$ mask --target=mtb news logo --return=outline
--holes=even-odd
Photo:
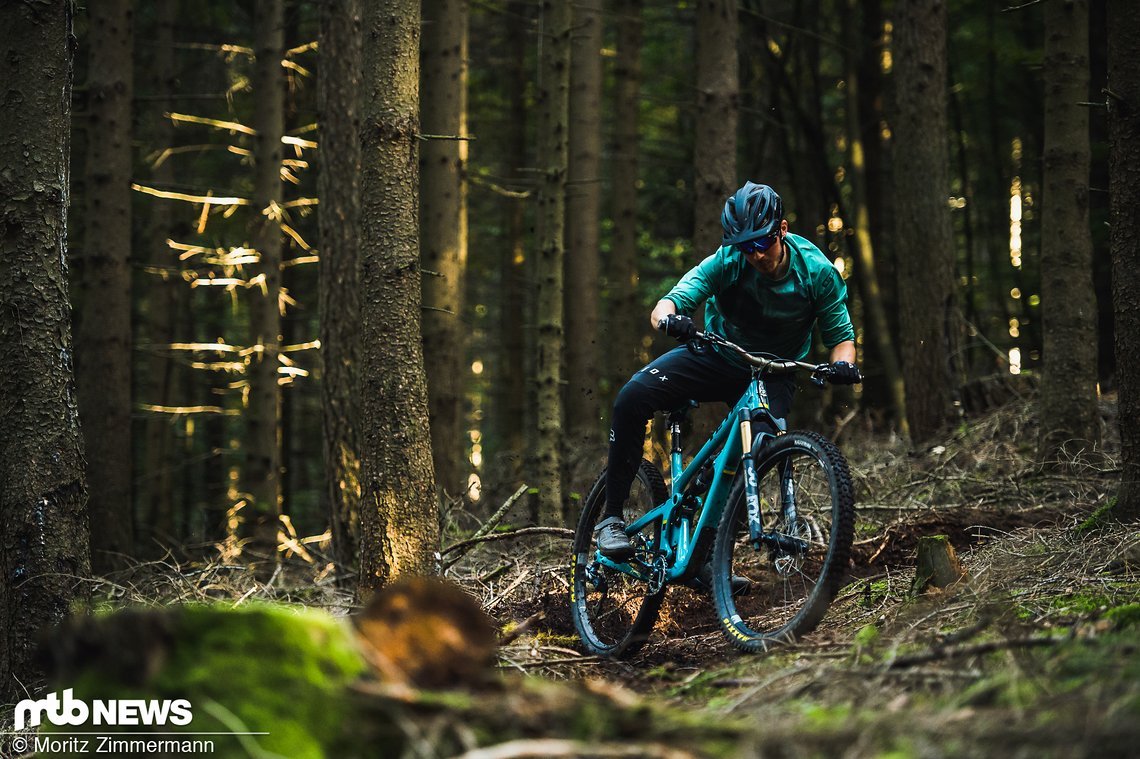
[[[77,726],[87,724],[89,718],[94,725],[172,725],[185,726],[193,720],[192,705],[187,699],[159,700],[126,699],[120,700],[94,700],[89,702],[73,698],[73,689],[65,689],[61,695],[55,691],[38,700],[26,699],[19,702],[15,709],[15,731],[39,726],[45,718],[53,725]]]

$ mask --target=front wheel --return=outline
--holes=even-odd
[[[653,593],[648,583],[598,562],[594,528],[602,518],[605,504],[606,474],[604,469],[585,501],[574,539],[570,581],[570,611],[576,629],[586,650],[591,654],[611,658],[631,655],[645,643],[656,621],[665,591],[664,584]],[[624,515],[627,524],[666,500],[668,493],[660,471],[652,462],[643,460],[634,479]],[[659,544],[660,521],[630,538],[636,549],[635,558],[646,564],[654,563],[653,549]]]
[[[812,432],[796,431],[774,438],[754,452],[763,531],[759,540],[753,541],[749,528],[743,477],[739,477],[731,492],[715,538],[713,558],[713,596],[723,631],[735,646],[749,652],[765,651],[774,643],[789,642],[815,629],[839,589],[848,563],[854,528],[854,493],[848,466],[839,449],[827,439]]]

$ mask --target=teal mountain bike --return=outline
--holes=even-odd
[[[829,378],[831,366],[751,354],[715,334],[697,332],[696,342],[737,352],[752,368],[752,379],[743,395],[686,467],[682,464],[681,425],[694,402],[670,413],[671,445],[669,487],[655,464],[642,460],[623,515],[636,553],[627,562],[617,563],[601,555],[595,543],[595,525],[601,520],[605,502],[605,471],[598,477],[586,498],[574,537],[570,576],[571,617],[587,652],[615,659],[632,654],[648,640],[669,585],[691,583],[711,557],[711,592],[721,628],[733,645],[747,652],[764,652],[775,644],[792,641],[816,628],[837,592],[847,567],[854,529],[854,492],[847,462],[834,443],[814,432],[786,430],[785,421],[771,414],[764,379],[770,376],[806,370],[820,387]]]

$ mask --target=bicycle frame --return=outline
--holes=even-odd
[[[753,420],[768,421],[775,432],[763,429],[758,432],[766,439],[786,431],[785,421],[771,414],[767,390],[760,370],[754,370],[752,378],[741,397],[689,463],[684,467],[681,452],[675,445],[670,457],[671,491],[669,499],[646,513],[627,527],[627,532],[632,535],[649,528],[657,521],[661,522],[660,536],[656,545],[649,546],[654,554],[665,559],[664,581],[670,584],[692,575],[690,564],[700,537],[714,532],[720,520],[739,464],[745,468],[745,486],[751,535],[754,540],[760,539],[762,531],[760,505],[755,474]],[[652,573],[659,570],[640,561],[618,564],[598,553],[595,558],[599,563],[648,582],[653,581]],[[713,478],[708,490],[703,496],[686,496],[685,490],[696,475],[715,456]],[[695,526],[689,513],[697,517]]]

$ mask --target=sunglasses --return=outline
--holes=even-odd
[[[774,234],[751,240],[744,242],[739,245],[740,250],[746,255],[763,253],[772,247],[779,238],[779,234]]]

